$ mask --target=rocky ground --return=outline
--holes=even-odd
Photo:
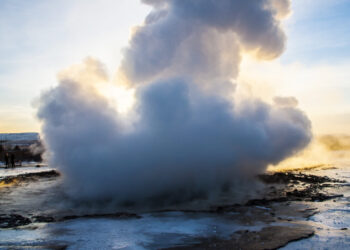
[[[336,199],[343,196],[343,194],[335,193],[329,193],[329,189],[336,189],[344,185],[347,181],[327,177],[308,174],[288,172],[278,173],[260,175],[259,179],[263,181],[270,189],[265,198],[249,200],[246,204],[242,205],[237,204],[222,207],[218,207],[212,212],[225,213],[233,212],[240,215],[240,223],[245,224],[249,223],[253,224],[257,221],[273,224],[256,231],[243,230],[237,231],[225,240],[214,238],[204,238],[200,239],[200,243],[173,247],[168,249],[278,249],[292,242],[313,236],[315,232],[313,227],[305,223],[305,220],[319,212],[317,203],[329,200],[337,201]],[[345,227],[340,229],[345,231],[349,229]],[[255,216],[250,216],[253,212]],[[281,184],[277,187],[275,184]]]
[[[284,246],[291,242],[310,237],[316,233],[315,227],[308,222],[308,218],[320,212],[320,203],[327,201],[337,202],[337,200],[343,197],[343,189],[349,187],[345,180],[318,175],[295,172],[278,172],[261,175],[257,177],[264,184],[266,191],[264,197],[250,200],[242,204],[234,204],[222,206],[216,206],[203,210],[179,210],[173,211],[169,210],[152,213],[140,214],[123,212],[103,214],[98,213],[84,214],[61,214],[36,213],[28,214],[12,213],[0,214],[0,239],[2,230],[25,229],[34,230],[43,225],[59,225],[76,221],[84,221],[94,219],[121,220],[133,221],[138,220],[140,224],[144,220],[149,220],[150,215],[157,219],[168,216],[165,214],[174,212],[181,213],[182,219],[187,218],[191,220],[201,217],[216,218],[233,224],[232,229],[223,236],[215,231],[215,222],[213,231],[208,234],[194,234],[185,237],[181,236],[181,240],[169,245],[154,242],[147,245],[143,244],[143,248],[186,249],[276,249]],[[54,179],[60,177],[59,173],[53,170],[36,173],[29,173],[0,178],[0,192],[2,186],[20,185],[45,179]],[[63,249],[70,244],[54,244],[47,242],[44,247],[50,249]],[[10,244],[0,240],[0,246]],[[339,229],[347,233],[348,228],[344,227]],[[42,245],[33,245],[37,247]]]
[[[45,178],[52,178],[60,176],[60,174],[58,171],[54,170],[48,170],[50,171],[45,171],[29,173],[21,174],[12,176],[8,176],[0,177],[0,187],[2,187],[8,185],[19,184],[34,181],[40,181],[40,179]]]

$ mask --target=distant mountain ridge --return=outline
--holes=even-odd
[[[39,140],[40,136],[39,137],[39,133],[0,133],[0,141],[30,141]]]

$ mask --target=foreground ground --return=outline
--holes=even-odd
[[[39,167],[31,166],[10,170],[0,169],[0,249],[154,249],[274,249],[278,248],[293,249],[345,249],[350,247],[350,195],[350,169],[346,164],[337,166],[320,166],[300,172],[272,173],[258,177],[261,189],[260,193],[239,204],[212,205],[205,208],[195,209],[171,207],[157,211],[128,212],[87,208],[82,209],[80,204],[68,203],[61,191],[59,172],[44,166]]]

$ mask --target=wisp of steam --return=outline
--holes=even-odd
[[[108,78],[100,62],[89,58],[76,71],[66,71],[59,76],[59,85],[41,95],[38,116],[42,123],[42,133],[46,150],[46,157],[50,165],[57,168],[62,172],[67,193],[75,199],[93,201],[109,200],[140,203],[155,199],[164,199],[172,202],[213,195],[238,187],[234,184],[264,171],[269,164],[276,164],[304,148],[311,141],[311,123],[303,112],[296,107],[297,103],[293,98],[285,99],[279,97],[273,105],[252,97],[236,100],[235,89],[242,53],[248,53],[261,59],[274,59],[284,51],[286,37],[281,27],[281,20],[289,14],[290,0],[142,0],[146,4],[151,5],[153,9],[142,25],[136,28],[117,73],[129,87],[135,91],[135,103],[127,115],[119,113],[103,95],[97,93],[98,82]]]

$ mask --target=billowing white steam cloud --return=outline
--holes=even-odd
[[[240,178],[262,172],[270,164],[275,164],[305,147],[311,139],[310,122],[302,112],[292,105],[270,105],[253,98],[236,102],[232,99],[234,88],[232,82],[238,75],[242,50],[250,52],[261,58],[269,59],[277,57],[284,50],[285,36],[278,21],[289,13],[289,1],[259,0],[142,0],[154,7],[143,25],[137,29],[127,49],[119,71],[135,90],[136,103],[131,112],[133,118],[127,127],[122,115],[109,105],[107,100],[96,92],[96,82],[106,78],[103,67],[97,62],[89,58],[79,69],[68,71],[61,75],[59,85],[42,96],[38,113],[43,125],[43,132],[49,162],[63,172],[68,190],[77,198],[91,200],[107,200],[141,202],[152,199],[165,198],[170,201],[184,200],[221,191],[223,187],[228,188]]]
[[[143,2],[154,5],[155,10],[146,18],[145,25],[139,28],[131,41],[131,45],[126,51],[122,69],[132,83],[149,82],[161,78],[185,76],[204,81],[208,84],[214,81],[226,81],[237,76],[240,59],[240,53],[242,49],[253,52],[260,57],[269,59],[278,56],[284,50],[285,36],[280,28],[277,16],[286,11],[272,0],[254,0],[250,1],[238,0],[185,0],[143,0]],[[280,2],[289,3],[289,1],[281,0]]]

